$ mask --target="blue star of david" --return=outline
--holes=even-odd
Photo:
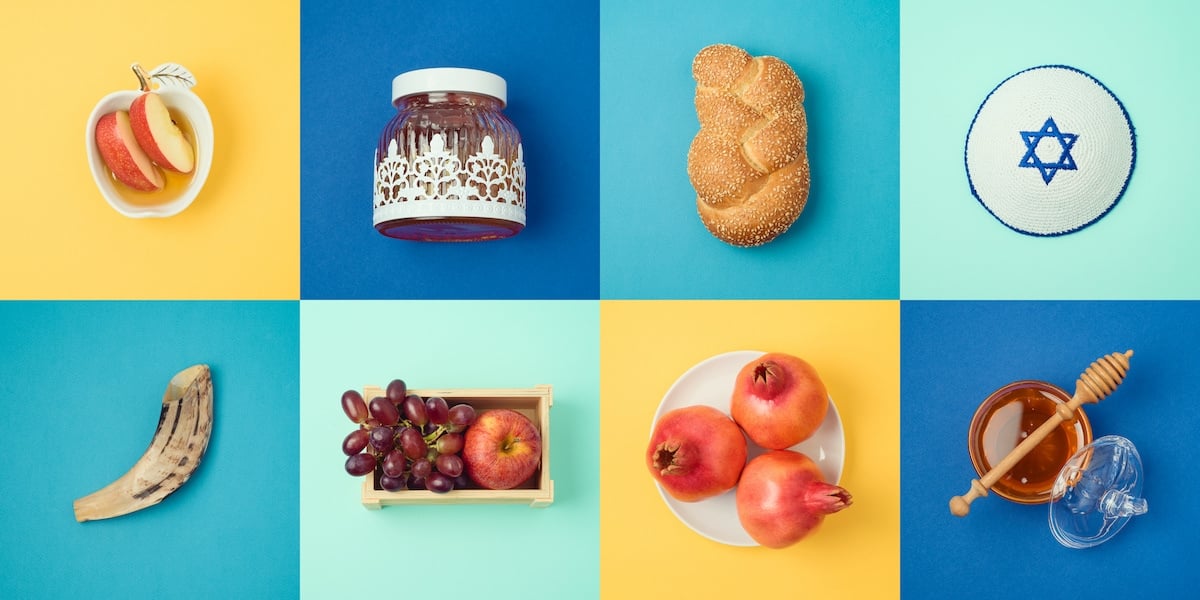
[[[1052,118],[1047,118],[1041,129],[1037,131],[1021,131],[1020,135],[1027,148],[1026,152],[1018,167],[1034,168],[1038,169],[1046,185],[1050,184],[1056,173],[1060,170],[1076,170],[1077,166],[1070,152],[1078,137],[1078,134],[1062,133]],[[1036,151],[1038,146],[1042,139],[1047,137],[1056,138],[1061,146],[1061,154],[1056,162],[1044,162]]]

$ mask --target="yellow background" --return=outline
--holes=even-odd
[[[610,598],[806,597],[879,598],[899,597],[899,514],[899,305],[898,301],[788,302],[730,302],[702,301],[608,302],[601,302],[601,597]],[[676,519],[660,497],[644,464],[644,454],[656,406],[672,383],[691,366],[713,355],[736,350],[782,351],[800,356],[817,368],[843,420],[847,451],[841,484],[854,496],[853,506],[828,517],[814,534],[785,550],[725,546],[704,538]]]
[[[299,298],[299,4],[212,0],[192,3],[136,1],[114,3],[40,1],[6,3],[0,30],[0,106],[6,116],[0,148],[0,298]],[[177,62],[193,72],[198,82],[193,90],[209,108],[214,127],[214,159],[207,183],[191,207],[168,219],[130,219],[114,211],[101,196],[88,169],[85,141],[86,120],[95,104],[110,92],[139,87],[129,65],[135,61],[148,70],[164,62]]]

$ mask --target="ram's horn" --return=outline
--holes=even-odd
[[[211,434],[213,418],[213,390],[210,370],[207,365],[195,365],[176,374],[171,380],[164,395],[158,424],[153,438],[145,453],[127,473],[103,488],[74,502],[75,518],[80,522],[121,516],[156,504],[182,486],[197,468],[207,448]]]

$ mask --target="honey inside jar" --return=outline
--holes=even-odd
[[[180,173],[156,165],[164,177],[164,186],[160,189],[153,191],[142,191],[131,188],[118,180],[111,170],[105,169],[113,183],[114,187],[121,199],[130,204],[141,206],[152,206],[169,203],[174,201],[184,194],[196,171],[196,166],[188,173]],[[199,150],[194,132],[191,123],[175,110],[169,110],[172,120],[179,128],[185,139],[192,147],[194,156],[199,157]]]
[[[981,404],[972,421],[968,441],[972,462],[981,477],[1055,413],[1057,405],[1067,403],[1071,398],[1064,390],[1048,383],[1036,381],[1019,381],[997,390]],[[1085,413],[1079,408],[1075,421],[1065,421],[992,486],[992,491],[1014,502],[1030,504],[1049,502],[1051,487],[1063,465],[1079,449],[1091,441],[1091,429]]]

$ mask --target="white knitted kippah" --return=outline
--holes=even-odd
[[[1081,230],[1106,214],[1122,196],[1133,170],[1136,153],[1133,126],[1122,104],[1108,88],[1087,73],[1068,66],[1053,65],[1029,68],[1005,79],[987,96],[979,108],[966,137],[965,162],[972,193],[993,216],[1012,229],[1029,235],[1050,236]]]

